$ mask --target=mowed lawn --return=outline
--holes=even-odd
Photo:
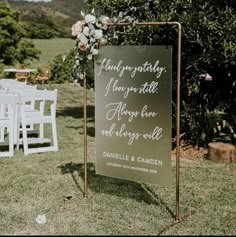
[[[0,158],[0,218],[0,235],[7,235],[133,235],[236,235],[236,164],[223,164],[211,162],[203,158],[195,158],[188,160],[181,158],[180,165],[180,223],[165,229],[165,227],[173,222],[175,215],[175,164],[173,156],[172,186],[168,188],[96,175],[94,163],[95,159],[94,92],[90,89],[88,93],[88,199],[83,198],[84,183],[83,154],[83,96],[81,87],[72,84],[62,85],[51,85],[43,85],[50,89],[58,88],[57,126],[59,143],[59,151],[24,156],[22,149],[16,151],[13,158]],[[36,224],[36,216],[46,214],[46,223],[42,225]]]
[[[35,68],[47,65],[54,59],[54,57],[60,54],[62,54],[62,55],[69,52],[69,50],[73,49],[74,45],[75,45],[75,41],[69,38],[55,38],[53,39],[36,39],[32,40],[32,41],[37,49],[41,50],[40,59],[38,60],[34,60],[29,62],[31,67]]]

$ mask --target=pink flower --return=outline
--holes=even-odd
[[[85,51],[89,46],[88,44],[84,44],[81,42],[79,42],[78,46],[81,51]]]
[[[85,21],[78,21],[71,27],[72,35],[72,36],[76,36],[81,32],[82,32],[84,24],[85,24]]]

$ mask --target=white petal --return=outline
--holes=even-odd
[[[90,54],[86,57],[90,60],[92,60],[93,57],[92,54]]]
[[[88,40],[86,36],[82,33],[79,34],[79,41],[80,39],[81,43],[86,44],[88,43]]]
[[[36,218],[36,222],[39,224],[45,224],[46,222],[46,218],[45,214],[41,215],[38,215]]]
[[[98,50],[97,49],[93,49],[92,54],[93,55],[97,55],[98,54]]]

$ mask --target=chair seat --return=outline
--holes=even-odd
[[[50,116],[39,116],[35,117],[31,118],[33,117],[27,117],[26,115],[25,120],[25,124],[28,125],[34,124],[45,123],[52,123],[52,117]]]
[[[37,76],[31,79],[37,81],[41,81],[43,82],[49,80],[51,76],[51,71],[50,66],[45,66],[40,68],[39,67],[39,71],[37,75],[35,75]]]

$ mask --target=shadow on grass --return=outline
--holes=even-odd
[[[83,113],[84,109],[83,107],[65,107],[65,108],[57,110],[57,117],[64,116],[62,117],[69,116],[78,119],[78,118],[82,118],[84,117]],[[93,122],[94,122],[95,111],[94,110],[94,106],[90,105],[87,105],[87,115],[88,121]]]
[[[57,113],[57,117],[61,117],[60,116],[64,117],[66,116],[70,116],[76,119],[83,119],[83,107],[66,107],[66,108],[62,110],[58,110]],[[89,123],[93,123],[95,122],[94,115],[95,117],[94,110],[94,106],[88,105],[87,108],[87,124]],[[88,127],[88,124],[87,126],[87,135],[93,137],[95,137],[95,128],[93,127]],[[79,129],[83,129],[83,126],[67,126],[65,127],[70,129],[74,129],[78,130]],[[83,134],[83,132],[80,132],[80,134]]]
[[[95,167],[94,163],[88,162],[87,166],[88,188],[95,193],[105,193],[118,196],[125,198],[134,199],[139,202],[144,202],[148,204],[153,204],[157,205],[162,206],[168,211],[173,218],[175,216],[172,210],[168,206],[156,193],[146,186],[136,182],[110,177],[95,174]],[[57,167],[61,169],[61,173],[64,174],[70,173],[74,182],[79,190],[83,193],[83,189],[77,180],[79,175],[84,181],[84,164],[80,163],[73,163],[71,162]]]
[[[83,129],[85,128],[82,126],[66,126],[66,128],[71,129],[81,130],[79,132],[79,134],[83,135],[84,133]],[[87,135],[91,137],[95,137],[95,128],[93,127],[88,127],[87,125]]]

